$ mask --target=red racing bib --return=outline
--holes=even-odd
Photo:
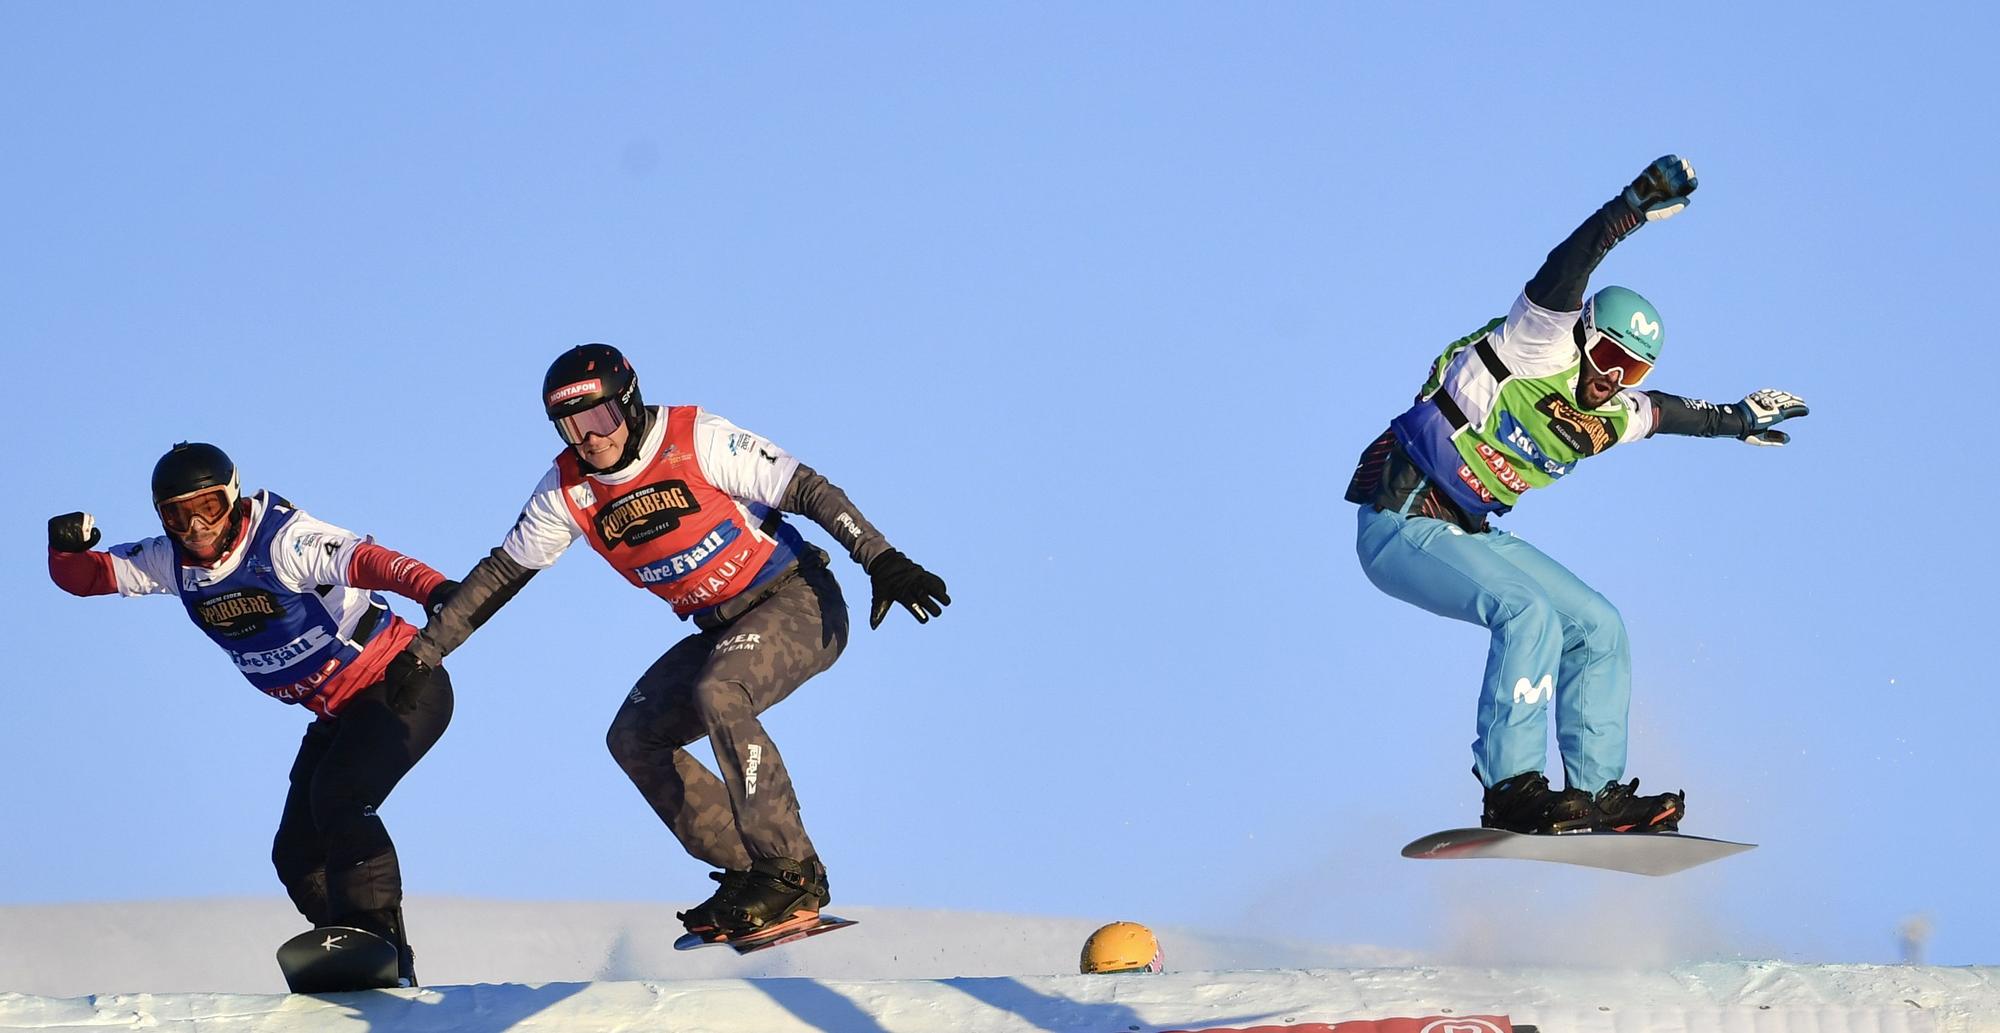
[[[589,479],[573,451],[566,449],[557,459],[563,502],[592,547],[631,583],[662,597],[682,616],[719,604],[748,588],[776,549],[776,542],[758,529],[741,503],[703,478],[694,448],[693,433],[698,406],[668,406],[666,433],[660,450],[637,478],[615,486]]]

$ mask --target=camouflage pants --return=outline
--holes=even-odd
[[[687,637],[658,659],[639,679],[614,718],[606,739],[611,753],[654,810],[691,855],[719,869],[745,870],[754,859],[781,857],[800,859],[816,855],[800,819],[797,797],[782,758],[757,717],[812,676],[830,667],[847,644],[848,626],[845,602],[832,574],[819,564],[800,564],[772,594],[726,625]],[[721,776],[709,771],[685,747],[704,737],[709,738]]]

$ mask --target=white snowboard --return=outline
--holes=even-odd
[[[1751,849],[1755,845],[1670,833],[1583,832],[1552,835],[1529,835],[1486,828],[1467,828],[1442,831],[1421,838],[1403,847],[1401,856],[1418,859],[1498,858],[1555,862],[1653,876],[1667,875]]]

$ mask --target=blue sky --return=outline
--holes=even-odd
[[[1974,605],[1992,582],[1979,527],[1994,497],[1977,454],[1993,230],[1984,6],[1911,5],[1867,21],[1804,5],[1683,5],[1670,14],[1425,4],[756,6],[89,7],[12,4],[0,11],[4,221],[0,329],[16,398],[0,635],[12,660],[0,717],[0,903],[279,892],[266,854],[304,714],[256,695],[169,600],[71,599],[46,582],[44,520],[88,508],[115,542],[157,533],[144,483],[155,457],[181,438],[221,443],[248,482],[457,575],[495,544],[558,446],[535,401],[549,359],[586,340],[625,348],[652,401],[700,404],[785,445],[843,487],[895,544],[948,579],[955,605],[928,628],[898,616],[766,718],[793,771],[839,902],[1089,915],[1441,950],[1472,916],[1551,938],[1609,914],[1700,916],[1698,944],[1800,960],[1891,961],[1897,922],[1928,913],[1934,962],[2000,959],[1985,757],[2000,719]],[[1633,776],[1690,794],[1689,832],[1762,843],[1752,854],[1661,882],[1517,865],[1420,865],[1395,856],[1408,838],[1478,818],[1468,747],[1485,634],[1388,600],[1359,575],[1342,490],[1356,454],[1407,401],[1439,346],[1502,312],[1551,246],[1654,156],[1690,156],[1702,185],[1685,214],[1627,240],[1596,278],[1645,292],[1669,328],[1657,387],[1718,401],[1777,385],[1813,404],[1787,450],[1662,438],[1597,459],[1505,520],[1619,604],[1635,641]],[[460,700],[451,732],[384,807],[414,894],[685,901],[708,886],[608,758],[601,736],[628,685],[684,628],[581,551],[534,583],[450,661]],[[837,567],[858,614],[867,580]]]

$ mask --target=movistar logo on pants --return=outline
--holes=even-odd
[[[711,557],[737,538],[742,532],[734,520],[721,524],[692,547],[633,570],[642,585],[674,581],[695,571]]]
[[[1553,698],[1553,676],[1544,674],[1538,682],[1532,683],[1525,677],[1518,679],[1513,689],[1513,703],[1533,705],[1539,703],[1545,698]]]

